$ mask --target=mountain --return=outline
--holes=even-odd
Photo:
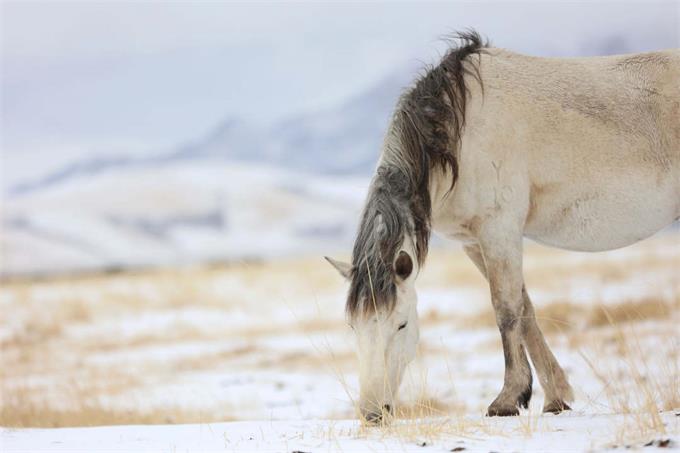
[[[232,118],[225,121],[205,136],[171,150],[144,154],[114,154],[78,160],[46,172],[36,179],[14,181],[5,191],[0,248],[3,275],[52,273],[113,268],[184,264],[194,262],[255,258],[285,254],[345,250],[350,247],[369,177],[379,155],[382,139],[395,102],[411,75],[405,70],[393,75],[339,106],[323,111],[296,115],[270,125],[259,125]]]
[[[250,162],[262,162],[291,169],[323,174],[369,174],[377,161],[383,137],[397,98],[412,76],[412,72],[404,69],[385,78],[369,89],[339,106],[322,111],[297,115],[265,127],[260,127],[240,121],[231,119],[220,125],[201,141],[186,146],[170,155],[171,159],[199,158],[208,156]]]
[[[316,174],[343,175],[369,175],[377,161],[384,134],[397,98],[412,77],[413,71],[404,67],[367,90],[338,106],[323,111],[299,114],[269,125],[256,124],[233,118],[224,121],[204,136],[170,150],[136,155],[123,154],[103,155],[82,159],[49,169],[40,176],[28,180],[14,181],[4,189],[9,196],[27,193],[70,180],[117,169],[154,166],[172,162],[208,159],[218,159],[233,162],[259,163]]]
[[[184,265],[198,262],[227,261],[314,252],[330,253],[349,249],[367,182],[365,178],[317,177],[302,173],[259,165],[206,159],[153,166],[127,167],[80,177],[45,189],[32,191],[6,200],[3,209],[3,228],[0,236],[1,274],[6,276],[20,274],[47,274],[113,268]]]

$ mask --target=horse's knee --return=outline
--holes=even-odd
[[[495,309],[496,323],[501,333],[517,331],[519,327],[523,332],[524,328],[525,311],[523,306],[514,305],[504,305],[500,306],[496,306]]]

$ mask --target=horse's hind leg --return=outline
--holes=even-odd
[[[485,269],[491,292],[492,300],[503,345],[505,364],[504,384],[500,393],[488,408],[487,416],[498,416],[519,415],[519,407],[527,407],[532,394],[532,380],[531,371],[523,345],[521,320],[523,316],[524,306],[522,295],[523,279],[521,273],[521,236],[516,237],[516,241],[508,240],[507,236],[499,237],[490,235],[480,240],[481,252],[477,259],[483,263],[480,267]],[[468,247],[468,254],[472,254]]]
[[[545,398],[543,412],[557,413],[571,408],[566,403],[573,401],[573,392],[565,374],[547,344],[536,320],[533,306],[524,286],[522,292],[524,304],[524,317],[522,321],[522,326],[525,345],[536,370],[540,382],[545,394]]]

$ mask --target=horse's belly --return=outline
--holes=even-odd
[[[639,185],[635,191],[633,187],[616,191],[593,191],[581,190],[576,193],[565,193],[541,196],[534,201],[525,226],[525,235],[538,242],[565,249],[581,251],[603,251],[627,246],[650,236],[673,222],[680,214],[680,196],[675,185],[669,183],[659,190],[659,186],[649,185],[642,189]]]

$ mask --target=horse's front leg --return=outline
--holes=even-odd
[[[571,410],[567,403],[573,400],[573,392],[566,376],[547,344],[536,320],[534,309],[525,287],[522,292],[524,307],[522,326],[525,348],[536,370],[545,394],[544,412],[558,413],[564,410]],[[463,249],[484,276],[488,280],[486,268],[481,251],[477,245],[466,245]]]
[[[574,400],[573,392],[566,375],[551,351],[537,323],[533,306],[525,288],[523,288],[524,316],[522,321],[523,333],[526,347],[536,370],[540,382],[545,394],[545,400],[543,412],[557,413],[571,409],[567,403]]]
[[[507,416],[519,414],[519,407],[528,407],[532,392],[532,380],[531,369],[523,345],[522,319],[524,315],[522,261],[522,242],[521,235],[508,232],[506,228],[501,226],[486,228],[479,240],[491,292],[491,296],[501,337],[505,361],[504,385],[500,393],[488,408],[487,416]]]

